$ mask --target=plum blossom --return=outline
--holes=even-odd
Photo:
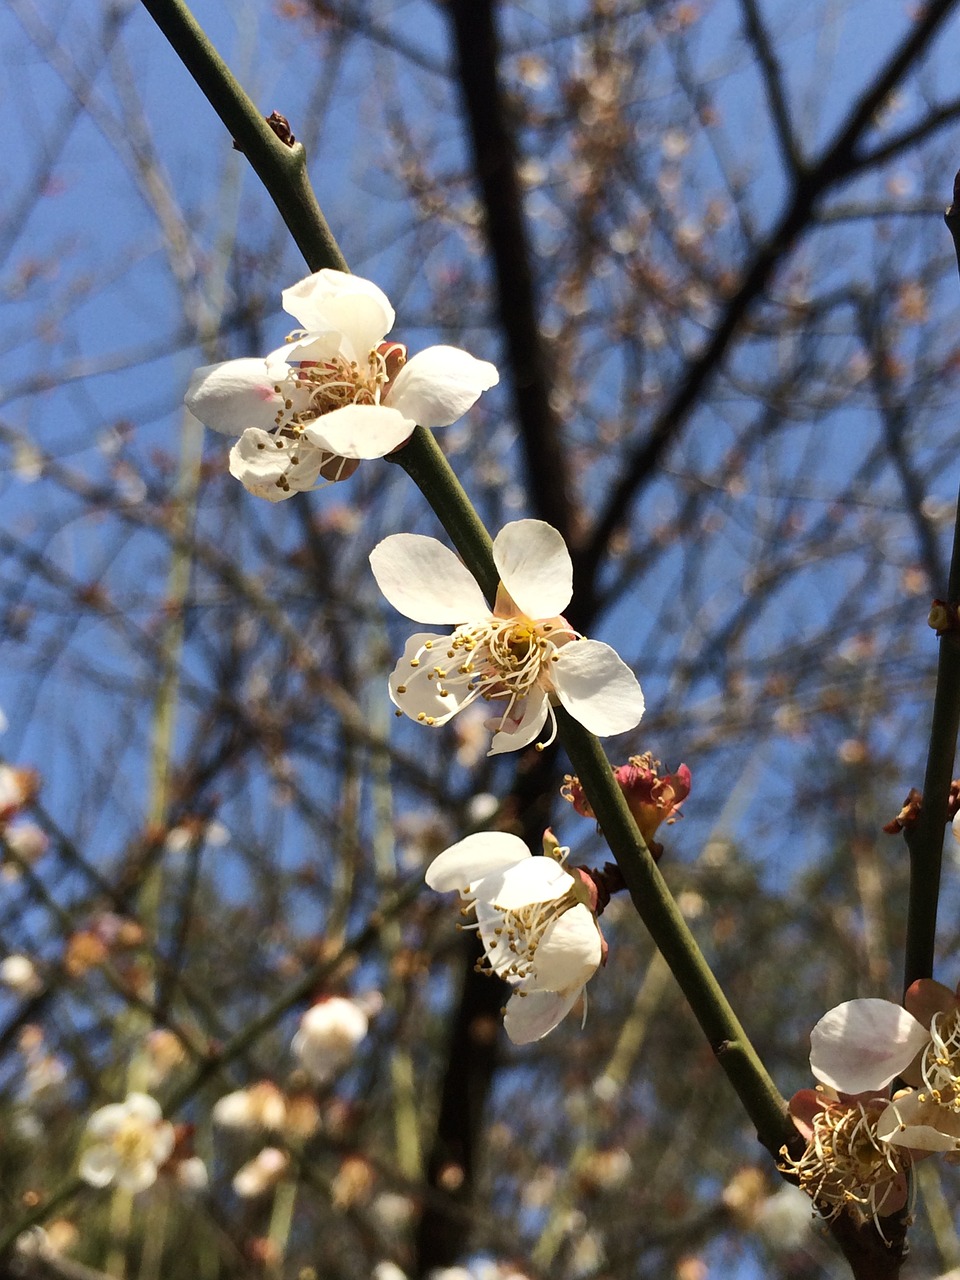
[[[514,986],[505,1011],[505,1028],[512,1042],[522,1044],[541,1039],[559,1023],[573,1007],[604,958],[605,947],[596,918],[597,894],[590,877],[578,867],[569,872],[560,864],[570,851],[559,848],[551,833],[544,834],[544,857],[534,857],[521,839],[504,831],[473,834],[442,852],[429,866],[425,875],[427,885],[440,893],[457,889],[467,904],[462,914],[475,914],[488,969]]]
[[[39,993],[43,988],[43,984],[32,961],[26,955],[14,954],[6,957],[0,964],[0,983],[9,988],[14,992],[24,998],[29,998]]]
[[[805,1150],[797,1160],[790,1156],[786,1147],[781,1149],[779,1168],[797,1179],[801,1189],[813,1200],[816,1210],[829,1221],[846,1211],[859,1221],[873,1220],[879,1229],[879,1217],[892,1215],[908,1203],[908,1172],[913,1160],[909,1151],[889,1144],[878,1135],[878,1122],[888,1103],[887,1097],[865,1093],[855,1097],[839,1096],[833,1089],[801,1090],[790,1100],[789,1111],[797,1130],[806,1141]]]
[[[190,410],[211,429],[240,437],[230,452],[229,470],[251,493],[275,502],[317,486],[320,480],[336,481],[352,476],[360,460],[381,457],[405,443],[418,423],[429,428],[449,425],[462,416],[499,379],[496,367],[452,346],[431,346],[408,360],[404,345],[382,341],[395,322],[395,312],[383,292],[369,280],[325,268],[282,292],[283,308],[303,326],[264,359],[244,358],[202,367],[194,373],[184,400]]]
[[[171,1156],[175,1143],[175,1133],[173,1125],[163,1120],[161,1108],[154,1098],[134,1091],[121,1103],[108,1105],[97,1110],[88,1120],[85,1133],[92,1142],[81,1158],[79,1168],[81,1179],[94,1186],[101,1187],[114,1183],[121,1189],[131,1193],[143,1191],[155,1183],[158,1170]]]
[[[272,1188],[283,1178],[289,1167],[290,1159],[287,1153],[276,1147],[265,1147],[256,1156],[241,1167],[232,1180],[232,1186],[235,1194],[244,1199],[256,1198]]]
[[[25,768],[17,768],[4,764],[0,764],[0,822],[7,823],[35,799],[40,787],[40,775],[36,770]]]
[[[369,1015],[359,1002],[344,997],[332,996],[321,1000],[312,1006],[302,1017],[299,1029],[292,1042],[292,1051],[313,1081],[319,1084],[326,1083],[351,1061],[358,1046],[369,1030]]]
[[[878,998],[848,1001],[827,1012],[811,1033],[811,1068],[819,1080],[843,1092],[878,1091],[900,1076],[911,1088],[898,1093],[880,1118],[878,1130],[884,1141],[916,1150],[939,1151],[960,1149],[960,999],[951,989],[931,979],[919,979],[908,988],[903,1007]]]
[[[691,770],[684,764],[679,765],[676,774],[660,775],[661,763],[648,752],[641,756],[631,756],[626,764],[618,766],[613,771],[642,836],[656,858],[662,853],[662,847],[653,838],[661,823],[673,824],[681,815],[679,810],[691,791]],[[595,813],[576,776],[566,775],[560,794],[572,804],[577,813],[586,817],[595,817]]]
[[[370,563],[381,592],[400,613],[416,622],[457,623],[452,635],[418,631],[409,640],[389,682],[390,697],[401,713],[429,726],[442,725],[479,697],[503,703],[503,710],[487,723],[495,732],[489,756],[520,749],[535,741],[549,718],[551,742],[557,729],[553,706],[557,702],[590,731],[604,737],[634,728],[644,712],[644,699],[636,677],[610,646],[578,635],[560,614],[572,598],[572,563],[562,536],[551,526],[535,519],[507,523],[493,542],[493,558],[501,580],[492,612],[473,576],[452,551],[433,538],[411,534],[390,535],[371,552]]]
[[[262,1080],[250,1086],[224,1095],[213,1105],[212,1116],[214,1123],[222,1128],[246,1131],[280,1131],[284,1127],[287,1116],[287,1104],[283,1093],[272,1081]]]

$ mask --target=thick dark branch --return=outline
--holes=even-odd
[[[561,424],[550,404],[551,383],[546,350],[540,334],[531,258],[516,162],[516,150],[504,95],[497,73],[499,51],[493,0],[452,0],[449,7],[456,47],[462,99],[485,216],[485,226],[495,273],[498,307],[512,377],[514,404],[525,458],[527,486],[535,514],[558,528],[568,542],[576,538],[576,523],[572,516],[572,495]]]
[[[785,93],[783,72],[769,39],[757,0],[741,0],[746,32],[756,55],[760,68],[777,138],[789,175],[795,180],[801,175],[805,167],[799,144],[793,130]]]

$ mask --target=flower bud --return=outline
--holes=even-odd
[[[674,823],[691,789],[691,772],[684,763],[679,766],[676,773],[660,776],[658,771],[662,766],[649,752],[641,756],[630,757],[628,763],[614,768],[614,774],[643,837],[655,856],[662,851],[653,838],[661,823]],[[577,777],[568,775],[561,789],[561,795],[573,804],[576,812],[586,817],[596,816]]]

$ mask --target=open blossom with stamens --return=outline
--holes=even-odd
[[[380,458],[406,442],[417,424],[430,428],[451,425],[499,380],[496,368],[455,347],[430,346],[407,361],[404,345],[383,342],[396,317],[387,297],[372,281],[325,268],[282,292],[283,307],[304,326],[264,359],[244,358],[202,367],[193,374],[185,399],[188,408],[211,429],[240,437],[230,453],[230,471],[250,492],[274,502],[315,487],[320,480],[336,481],[350,477],[361,459]]]
[[[163,1119],[160,1105],[150,1096],[135,1092],[129,1094],[124,1102],[106,1106],[94,1112],[87,1122],[86,1136],[93,1141],[81,1158],[79,1168],[81,1179],[94,1186],[101,1187],[114,1183],[121,1189],[133,1193],[145,1190],[155,1182],[158,1170],[170,1157],[175,1145],[175,1133],[173,1125]]]
[[[791,1100],[788,1109],[796,1127],[807,1144],[800,1159],[791,1158],[784,1146],[780,1154],[780,1169],[796,1177],[800,1186],[812,1199],[815,1207],[828,1221],[846,1210],[858,1221],[873,1220],[879,1230],[879,1218],[893,1214],[905,1206],[908,1199],[907,1171],[913,1162],[910,1153],[883,1140],[878,1133],[878,1122],[889,1101],[885,1097],[866,1094],[848,1098],[823,1088],[800,1090]]]
[[[560,615],[572,598],[572,563],[562,536],[551,526],[538,520],[520,520],[504,526],[493,543],[493,556],[501,581],[492,612],[473,576],[452,551],[433,538],[403,533],[387,537],[371,552],[370,563],[382,593],[401,614],[417,622],[458,623],[452,634],[417,633],[411,637],[390,679],[390,696],[400,712],[422,723],[441,726],[480,696],[503,705],[489,726],[496,730],[489,755],[520,749],[535,741],[549,718],[551,742],[556,728],[552,705],[555,700],[590,731],[604,737],[634,728],[642,716],[645,701],[635,676],[609,645],[579,636]]]
[[[880,1120],[879,1130],[885,1141],[919,1150],[956,1150],[960,1136],[960,1001],[957,994],[933,979],[919,979],[906,992],[904,1007],[882,999],[861,999],[844,1002],[822,1017],[811,1034],[811,1066],[815,1077],[844,1093],[881,1089],[898,1077],[914,1087],[897,1095]]]
[[[507,832],[487,832],[471,835],[441,853],[426,870],[426,883],[440,893],[457,889],[467,904],[462,914],[475,914],[489,970],[509,982],[514,989],[505,1011],[505,1028],[512,1041],[521,1044],[541,1039],[570,1012],[604,957],[605,946],[596,919],[597,894],[589,876],[579,868],[569,871],[560,864],[568,851],[560,849],[549,831],[544,838],[545,857],[533,857],[523,841]]]

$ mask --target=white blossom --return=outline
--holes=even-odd
[[[473,576],[451,550],[430,536],[394,534],[377,544],[369,559],[383,596],[403,615],[417,622],[458,623],[452,634],[416,633],[410,638],[389,682],[390,697],[402,713],[428,726],[442,725],[479,697],[502,704],[503,709],[488,725],[496,730],[489,755],[516,750],[533,743],[549,719],[551,741],[556,730],[553,703],[557,702],[590,731],[604,737],[634,728],[643,714],[644,700],[637,678],[609,645],[580,637],[560,614],[572,598],[572,563],[562,536],[551,526],[535,519],[507,523],[493,543],[493,558],[502,580],[492,612]]]
[[[233,1179],[232,1186],[235,1193],[242,1198],[255,1198],[275,1186],[283,1177],[289,1167],[289,1156],[279,1148],[268,1147],[262,1149],[253,1159],[242,1166]]]
[[[174,1130],[172,1124],[163,1120],[161,1108],[154,1098],[134,1091],[121,1103],[108,1105],[94,1112],[87,1122],[85,1134],[92,1143],[82,1155],[79,1167],[80,1178],[94,1186],[101,1187],[114,1183],[121,1189],[131,1193],[143,1191],[155,1183],[158,1168],[168,1160],[174,1148]]]
[[[960,1148],[960,1000],[955,992],[933,979],[919,979],[907,990],[904,1007],[882,999],[856,999],[837,1006],[822,1017],[811,1033],[811,1069],[821,1082],[847,1095],[880,1090],[899,1077],[914,1087],[898,1092],[877,1121],[877,1132],[881,1140],[916,1151],[952,1151]]]
[[[15,954],[6,957],[0,964],[0,982],[22,997],[27,998],[37,994],[42,989],[43,984],[32,961],[25,955]]]
[[[356,1001],[344,997],[334,996],[319,1001],[304,1013],[299,1028],[292,1042],[292,1051],[308,1075],[318,1084],[326,1083],[351,1061],[358,1046],[368,1032],[369,1018],[365,1009]]]
[[[212,1118],[215,1124],[222,1128],[244,1131],[278,1131],[283,1128],[287,1117],[287,1102],[282,1092],[273,1082],[264,1080],[222,1096],[213,1107]]]
[[[533,857],[522,840],[505,832],[485,832],[469,836],[441,853],[427,868],[426,883],[440,893],[457,889],[468,904],[463,913],[474,912],[490,970],[514,986],[505,1014],[505,1028],[512,1041],[521,1044],[541,1039],[559,1023],[573,1007],[603,959],[603,943],[587,884],[550,856]]]
[[[206,366],[195,371],[184,401],[200,420],[217,431],[240,436],[230,453],[230,471],[253,494],[274,502],[316,486],[320,480],[347,479],[360,460],[381,457],[405,443],[418,423],[429,428],[449,425],[460,417],[499,379],[496,367],[452,346],[433,346],[407,360],[404,345],[382,341],[394,324],[395,312],[383,292],[369,280],[326,268],[282,291],[283,308],[304,326],[290,335],[286,344],[263,359],[245,358]]]

